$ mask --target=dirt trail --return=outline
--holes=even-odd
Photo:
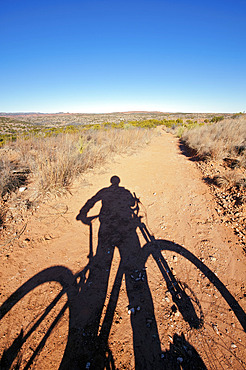
[[[71,190],[71,194],[42,205],[39,209],[28,221],[27,227],[19,242],[20,247],[9,253],[3,255],[1,261],[1,304],[19,287],[37,273],[52,266],[65,266],[74,274],[82,270],[88,264],[89,238],[89,226],[75,220],[81,207],[99,190],[109,186],[111,176],[116,175],[121,179],[120,185],[134,193],[140,198],[142,219],[155,239],[164,239],[182,246],[194,255],[216,275],[244,310],[246,309],[245,294],[245,272],[246,260],[231,229],[222,224],[215,210],[215,202],[195,163],[181,153],[177,139],[170,134],[160,132],[147,147],[142,148],[130,156],[118,156],[102,168],[91,171],[84,176],[83,182],[77,182]],[[139,312],[129,314],[127,291],[124,275],[113,312],[113,319],[108,321],[110,332],[108,339],[107,357],[112,356],[115,368],[121,369],[146,368],[163,368],[178,369],[186,361],[197,365],[198,358],[204,364],[199,368],[226,368],[243,369],[245,365],[245,338],[241,326],[230,308],[214,287],[191,262],[174,252],[167,251],[162,254],[173,267],[174,276],[186,283],[187,295],[192,296],[200,322],[199,329],[183,319],[178,306],[172,299],[172,295],[167,288],[164,278],[152,256],[146,261],[148,283],[154,306],[154,316],[146,317],[146,328],[138,328],[137,317],[144,311],[145,299],[141,299]],[[59,283],[47,283],[36,288],[20,301],[2,320],[1,339],[1,350],[10,346],[23,328],[24,334],[41,313],[41,309],[48,305],[53,296],[60,288]],[[68,309],[54,328],[39,356],[33,344],[37,345],[48,330],[57,313],[43,323],[36,337],[32,334],[22,342],[23,346],[18,358],[24,365],[27,356],[31,357],[34,352],[33,368],[39,369],[50,368],[55,369],[59,367],[67,342],[69,317]],[[103,328],[103,322],[114,281],[120,261],[120,255],[116,247],[109,279],[107,295],[100,324]],[[150,328],[152,341],[150,345],[143,337],[133,351],[133,331],[136,338]],[[94,254],[96,249],[99,220],[94,220],[93,225],[93,236]],[[87,286],[87,298],[97,306],[97,295],[91,297]],[[93,358],[88,358],[87,368],[101,368],[93,365]],[[143,365],[137,356],[138,346],[142,352]],[[98,204],[89,214],[96,215],[100,209]],[[62,303],[56,307],[58,313],[66,300],[64,295]],[[153,345],[156,341],[163,352],[157,355],[158,348]],[[158,360],[154,360],[151,351],[152,345]],[[138,229],[138,233],[142,246],[145,242]],[[153,323],[157,324],[157,332],[153,331]],[[74,347],[72,356],[76,356],[76,344]],[[94,288],[100,290],[100,284]],[[83,308],[83,298],[80,304]]]

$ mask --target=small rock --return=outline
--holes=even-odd
[[[217,335],[219,335],[219,331],[216,325],[212,325],[213,328]]]
[[[20,187],[19,190],[19,192],[22,192],[26,190],[28,188],[24,187]]]
[[[232,349],[237,348],[237,345],[233,343],[231,344],[231,348],[234,348]]]

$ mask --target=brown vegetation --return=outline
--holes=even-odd
[[[70,134],[61,134],[57,136],[42,138],[30,138],[26,140],[22,138],[18,138],[16,142],[10,143],[2,149],[1,170],[1,179],[0,188],[2,196],[20,186],[24,181],[35,181],[36,190],[40,193],[45,193],[54,190],[60,191],[70,185],[73,179],[84,171],[100,163],[113,153],[123,153],[130,149],[135,148],[137,145],[148,142],[150,135],[150,131],[135,129],[130,130],[122,130],[88,131],[80,133]],[[28,180],[24,178],[25,173],[29,173]],[[20,178],[20,173],[22,173],[22,181]]]
[[[102,163],[116,153],[122,154],[135,149],[140,145],[148,143],[152,134],[150,130],[133,128],[124,130],[114,129],[81,131],[80,133],[61,134],[44,138],[32,137],[24,138],[18,136],[16,141],[7,143],[0,151],[1,158],[0,165],[0,198],[1,204],[0,227],[9,220],[18,219],[18,216],[23,208],[28,209],[36,206],[43,196],[49,194],[54,194],[58,195],[67,190],[68,190],[75,178],[79,176],[84,172]]]
[[[237,115],[233,118],[223,120],[223,121],[184,131],[182,139],[190,148],[194,150],[199,160],[198,164],[204,175],[204,179],[210,184],[217,199],[218,206],[217,210],[223,222],[233,227],[235,233],[239,236],[241,243],[245,246],[246,206],[246,118],[245,114]]]
[[[12,114],[0,113],[0,117],[5,120],[6,123],[13,122],[14,126],[18,126],[24,123],[25,126],[30,125],[38,127],[44,126],[55,127],[59,127],[69,125],[77,125],[100,124],[107,122],[114,122],[117,124],[124,122],[154,119],[158,120],[169,119],[179,119],[187,120],[191,119],[198,120],[205,119],[210,120],[214,117],[214,113],[176,113],[154,112],[114,112],[116,113],[100,114],[65,113],[49,114],[32,113],[26,114]],[[231,114],[223,114],[223,116],[231,116]]]
[[[9,217],[6,205],[11,197],[16,209],[24,204],[27,209],[35,206],[40,196],[51,194],[59,194],[70,187],[75,178],[85,171],[103,162],[114,153],[122,153],[130,150],[140,144],[148,141],[152,131],[144,128],[153,128],[159,125],[177,135],[182,137],[186,144],[195,151],[201,160],[199,164],[204,174],[204,178],[212,185],[218,199],[225,194],[240,194],[232,205],[233,212],[224,209],[219,212],[226,215],[228,222],[232,222],[235,215],[245,202],[246,176],[246,118],[244,114],[217,116],[210,114],[191,115],[187,114],[141,113],[120,113],[105,115],[62,115],[31,115],[15,116],[15,119],[2,117],[5,127],[7,123],[9,132],[15,133],[14,141],[10,140],[3,135],[4,143],[0,152],[0,198],[2,203],[0,218],[0,228]],[[21,120],[29,121],[26,126],[18,126]],[[237,219],[236,224],[245,225],[241,219]],[[21,186],[25,189],[23,193],[18,192]],[[45,120],[50,120],[49,125],[44,126]],[[23,199],[20,206],[19,198]],[[228,221],[228,212],[230,216]]]
[[[222,165],[224,169],[223,173],[216,174],[214,177],[215,184],[222,187],[230,187],[234,186],[241,187],[246,187],[245,168],[246,170],[246,115],[233,119],[225,119],[224,121],[214,124],[207,125],[189,130],[184,131],[182,138],[188,146],[194,150],[201,159],[205,159],[210,161],[214,161]]]
[[[242,167],[246,167],[246,116],[244,115],[235,119],[226,119],[218,123],[207,125],[184,132],[182,138],[184,141],[202,157],[208,157],[215,160],[226,160],[229,158],[234,160],[233,166]]]
[[[193,346],[207,368],[245,369],[245,335],[233,311],[234,307],[245,309],[245,258],[238,249],[237,240],[230,229],[221,224],[213,208],[215,204],[194,164],[178,152],[178,139],[164,132],[159,136],[154,137],[150,145],[133,156],[120,158],[96,172],[92,171],[82,176],[88,186],[81,186],[81,181],[73,184],[73,196],[69,195],[56,199],[50,199],[39,207],[38,211],[32,216],[23,218],[22,226],[15,224],[14,230],[0,248],[1,258],[1,294],[2,314],[0,353],[11,354],[9,361],[20,360],[19,368],[58,369],[67,343],[73,333],[70,329],[76,312],[75,320],[79,329],[72,342],[71,357],[78,355],[89,360],[93,369],[95,356],[83,356],[88,346],[101,355],[100,346],[104,350],[109,348],[112,362],[109,366],[119,369],[134,369],[134,337],[137,332],[140,345],[137,350],[141,358],[145,350],[150,368],[181,367],[192,363],[197,370],[198,363],[191,350]],[[144,282],[137,277],[142,270],[135,270],[129,280],[120,271],[130,274],[134,268],[122,260],[118,248],[112,247],[113,256],[107,253],[107,248],[99,260],[97,252],[104,245],[98,243],[99,220],[94,221],[92,227],[75,221],[75,216],[92,195],[109,185],[112,174],[120,176],[122,186],[139,196],[143,205],[140,204],[141,224],[145,223],[155,242],[145,244],[146,238],[137,230],[142,249],[141,253],[135,253],[138,238],[131,238],[126,231],[127,248],[125,254],[131,265],[134,258],[149,254],[145,265]],[[135,309],[135,316],[129,309],[137,307],[143,284],[147,283],[152,304],[146,306],[145,294],[140,299],[140,312]],[[162,255],[166,262],[162,264],[150,255],[153,250],[157,251],[162,239],[166,240]],[[25,296],[21,295],[23,284],[31,280],[31,288]],[[89,239],[96,255],[88,261]],[[151,346],[160,342],[161,351],[152,352]],[[31,183],[24,192],[18,192],[20,198],[30,190]],[[80,347],[81,342],[77,342],[78,334],[87,347]],[[148,331],[150,347],[146,345],[145,335]],[[160,367],[152,363],[156,358],[161,360]],[[174,286],[181,290],[182,294],[177,297]],[[101,291],[105,292],[105,302],[99,297]],[[112,257],[112,263],[109,267],[107,255]],[[113,200],[113,206],[118,210],[118,202]],[[72,310],[72,314],[65,310],[68,304]],[[135,220],[129,227],[136,229]],[[132,290],[128,297],[128,282]],[[105,290],[100,288],[106,279]],[[90,215],[98,214],[95,208]],[[230,294],[236,300],[229,301]],[[83,319],[88,312],[91,317]],[[152,329],[158,329],[154,335]],[[183,335],[185,339],[179,343]],[[167,277],[162,276],[167,271]]]

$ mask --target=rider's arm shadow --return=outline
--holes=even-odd
[[[85,224],[90,224],[92,220],[92,218],[87,216],[88,213],[98,201],[102,200],[102,191],[101,189],[98,193],[88,200],[80,210],[80,211],[76,217],[76,221],[80,221]]]

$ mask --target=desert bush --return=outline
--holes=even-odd
[[[222,188],[230,188],[234,186],[236,186],[239,188],[245,188],[246,185],[245,180],[242,176],[234,171],[228,171],[221,175],[215,175],[213,178],[213,183]]]
[[[211,120],[210,122],[214,123],[215,121],[215,123],[220,121],[224,120],[224,116],[214,116]]]
[[[95,123],[89,123],[85,125],[70,125],[62,126],[44,127],[28,124],[23,131],[5,135],[0,141],[6,153],[14,153],[19,159],[14,161],[6,157],[2,163],[0,169],[0,194],[9,193],[17,188],[23,183],[23,174],[22,172],[17,176],[20,167],[25,167],[25,177],[28,173],[28,181],[34,181],[38,193],[44,193],[56,191],[69,187],[74,178],[89,168],[101,163],[112,153],[121,153],[134,148],[141,143],[150,140],[148,139],[152,134],[150,129],[160,126],[164,126],[173,130],[183,126],[183,120],[179,118],[177,119],[149,119],[116,123],[107,121],[101,124]]]
[[[8,142],[17,140],[16,139],[16,134],[0,134],[0,147],[2,147]]]
[[[239,165],[245,167],[246,163],[246,118],[243,116],[237,119],[226,119],[218,123],[210,125],[204,125],[203,127],[195,128],[191,130],[187,130],[183,132],[182,137],[183,140],[202,157],[210,157],[216,160],[220,160],[228,157],[231,158],[237,158]]]
[[[177,125],[179,122],[179,124],[183,124],[183,119],[179,118],[176,120]]]
[[[20,173],[20,170],[25,163],[25,173],[29,173],[28,181],[32,181],[35,186],[36,190],[39,194],[58,192],[68,188],[74,179],[86,170],[102,163],[113,153],[125,153],[130,150],[136,149],[139,145],[147,143],[150,139],[151,135],[151,131],[137,128],[132,128],[130,130],[110,129],[106,127],[103,129],[95,129],[77,130],[66,130],[67,132],[58,133],[53,131],[53,135],[45,135],[39,136],[35,135],[26,137],[18,136],[16,142],[10,142],[4,148],[5,158],[1,157],[0,168],[0,195],[13,191],[22,184],[19,177],[15,175]]]
[[[205,124],[202,122],[198,123],[197,121],[187,120],[185,124],[182,125],[175,128],[175,133],[179,138],[183,137],[184,133],[189,130],[203,126]]]
[[[11,191],[14,187],[14,183],[12,173],[11,162],[7,159],[9,158],[1,158],[0,161],[0,176],[1,174],[0,181],[0,193],[2,198],[9,189]]]
[[[17,152],[13,150],[5,150],[1,149],[0,156],[1,154],[0,163],[0,200],[10,193],[14,191],[19,187],[25,183],[29,172],[24,163]]]
[[[154,128],[160,126],[164,126],[168,128],[173,128],[175,127],[183,124],[183,120],[181,119],[165,119],[161,120],[153,119],[147,119],[149,120],[130,121],[126,124],[133,126],[134,127],[147,128],[149,129]]]

